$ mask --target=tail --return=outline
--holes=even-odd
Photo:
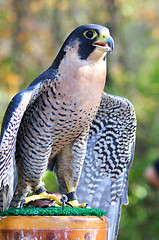
[[[107,215],[106,215],[108,219],[109,223],[108,240],[116,240],[117,238],[119,226],[120,216],[121,212],[121,208],[122,204],[121,203],[121,199],[119,199],[114,203],[116,204],[112,205],[110,204],[107,210],[105,211],[107,211]]]

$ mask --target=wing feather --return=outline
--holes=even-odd
[[[43,89],[44,85],[47,81],[47,79],[44,81],[36,81],[30,85],[27,89],[18,93],[11,101],[7,109],[3,120],[0,141],[0,208],[6,209],[7,206],[11,200],[13,196],[16,185],[18,180],[17,175],[16,163],[15,158],[15,154],[16,140],[19,127],[23,116],[26,110],[35,100],[39,95]]]
[[[132,163],[134,150],[136,125],[136,118],[133,106],[127,99],[105,93],[103,93],[101,103],[97,114],[92,124],[90,129],[85,160],[82,170],[82,172],[77,189],[77,195],[80,202],[87,202],[90,207],[99,208],[106,210],[109,221],[109,240],[116,239],[117,235],[120,216],[121,204],[128,204],[127,187],[128,189],[128,172]]]

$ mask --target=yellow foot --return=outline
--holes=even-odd
[[[89,205],[86,203],[79,204],[78,200],[72,200],[67,203],[70,203],[72,207],[73,207],[85,208]]]
[[[21,207],[22,209],[23,205],[26,205],[31,202],[41,200],[47,199],[48,200],[53,201],[52,205],[51,206],[53,205],[57,207],[62,206],[62,209],[64,209],[66,205],[67,206],[73,207],[74,206],[70,203],[66,201],[68,201],[68,197],[66,195],[58,196],[60,194],[58,193],[57,193],[58,195],[54,194],[52,194],[45,192],[43,192],[37,195],[38,194],[36,194],[27,197],[23,200],[22,201],[20,205],[20,209]],[[78,202],[76,203],[72,203],[77,206],[79,205]],[[75,201],[70,201],[73,202]]]
[[[37,195],[38,194],[36,194],[27,197],[21,202],[20,207],[21,209],[23,206],[28,204],[36,206],[35,205],[30,203],[32,202],[40,200],[44,200],[44,199],[48,200],[53,201],[51,205],[58,206],[56,207],[62,206],[62,209],[64,209],[66,205],[68,207],[73,207],[86,208],[88,204],[85,203],[79,204],[78,200],[72,200],[68,201],[68,197],[65,195],[59,196],[55,194],[51,194],[46,192],[43,192]],[[59,194],[58,192],[57,194]],[[39,205],[38,206],[39,208]]]
[[[62,200],[62,198],[54,194],[49,194],[45,192],[43,192],[37,195],[36,194],[25,198],[26,199],[22,200],[20,208],[21,207],[24,205],[28,204],[28,203],[33,201],[45,199],[50,200],[55,202],[55,204],[53,205],[58,206],[62,206],[63,204],[61,198]]]

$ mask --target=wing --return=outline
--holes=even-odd
[[[136,119],[133,105],[126,99],[105,93],[103,95],[99,109],[90,129],[85,160],[82,170],[82,172],[77,189],[77,195],[80,202],[87,202],[90,207],[103,209],[107,212],[107,216],[109,221],[109,240],[114,240],[117,236],[120,214],[121,208],[121,204],[128,204],[128,198],[127,194],[128,184],[128,174],[133,158],[135,141]]]
[[[31,83],[29,87],[23,91],[20,92],[13,98],[8,107],[3,120],[0,141],[0,197],[0,208],[1,208],[5,209],[12,198],[17,182],[17,172],[16,168],[15,155],[16,139],[19,127],[23,116],[26,110],[30,105],[34,103],[35,99],[38,97],[45,86],[51,80],[45,78],[49,75],[47,71],[41,75]],[[44,78],[46,80],[41,80]]]

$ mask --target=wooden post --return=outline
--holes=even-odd
[[[21,240],[25,239],[32,240],[36,239],[41,240],[41,239],[52,240],[56,239],[57,240],[107,240],[108,230],[108,221],[106,217],[101,217],[101,218],[93,216],[9,216],[5,217],[0,217],[0,240],[11,240],[16,239]]]

